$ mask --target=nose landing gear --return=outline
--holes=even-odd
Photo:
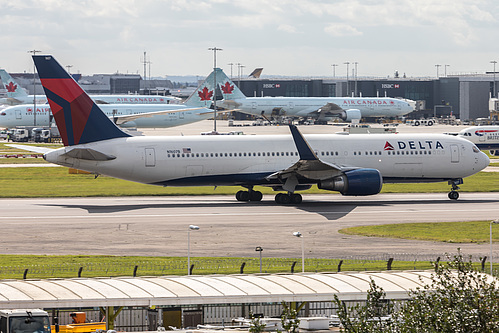
[[[449,183],[447,184],[452,185],[452,189],[448,194],[449,199],[453,200],[457,200],[459,197],[459,193],[456,191],[460,189],[458,185],[459,185],[463,184],[463,180],[461,178],[459,179],[454,179],[447,182]]]

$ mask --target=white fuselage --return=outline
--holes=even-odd
[[[464,129],[459,132],[458,136],[468,140],[472,142],[476,145],[481,149],[499,149],[499,126],[489,125],[491,126],[475,126]]]
[[[167,186],[228,185],[273,185],[265,178],[273,173],[288,168],[300,159],[291,135],[237,136],[138,137],[119,138],[58,149],[45,155],[46,161],[91,172],[142,183]],[[470,142],[461,138],[440,134],[405,135],[399,134],[366,134],[350,135],[329,134],[325,135],[305,135],[306,139],[321,161],[343,167],[373,168],[379,170],[385,182],[432,182],[467,177],[480,171],[488,165],[490,159]],[[94,161],[73,158],[63,154],[75,148],[87,148],[117,158],[105,161]]]
[[[287,116],[306,117],[318,117],[317,113],[313,113],[330,103],[334,103],[344,110],[357,109],[361,111],[362,117],[395,117],[405,115],[413,111],[414,107],[408,101],[392,98],[381,98],[325,97],[250,97],[227,101],[227,105],[241,110],[241,112],[257,115],[263,115],[270,116],[274,110],[283,110]]]
[[[161,115],[157,115],[150,117],[139,118],[121,125],[122,127],[156,128],[177,126],[203,120],[213,115],[210,112],[204,115],[198,114],[204,109],[177,112]],[[188,107],[183,105],[171,104],[103,104],[99,106],[106,115],[111,119],[117,116],[132,115],[149,112],[187,109]],[[33,126],[34,122],[33,105],[19,105],[6,108],[0,111],[0,128],[12,128],[18,126]],[[36,126],[49,126],[51,119],[51,111],[48,104],[37,105],[36,122]]]
[[[178,104],[181,100],[178,98],[169,96],[151,95],[101,95],[88,95],[99,104],[105,103],[112,104]]]

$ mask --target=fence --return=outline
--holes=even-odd
[[[91,277],[135,276],[187,275],[187,258],[151,258],[151,261],[128,262],[120,262],[118,256],[114,262],[93,262],[75,263],[8,266],[0,266],[0,279],[54,278]],[[429,269],[433,268],[435,262],[448,260],[454,256],[444,254],[437,256],[406,254],[387,254],[380,256],[351,256],[340,259],[319,259],[313,258],[305,259],[305,271],[312,272],[363,271]],[[191,258],[191,272],[198,275],[215,274],[260,273],[260,261],[256,258]],[[301,259],[263,258],[262,263],[262,273],[290,273],[301,271]],[[484,270],[486,257],[482,258],[472,258],[479,269]]]

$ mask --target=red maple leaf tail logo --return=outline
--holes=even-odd
[[[8,86],[7,84],[6,86],[7,92],[15,92],[17,89],[17,85],[12,82],[9,82]]]
[[[387,140],[384,147],[385,152],[387,150],[394,150],[394,148]]]
[[[224,85],[221,86],[221,88],[224,94],[232,94],[233,90],[234,90],[234,86],[232,85],[227,81]]]
[[[200,97],[201,101],[206,101],[211,100],[211,99],[213,95],[213,91],[209,91],[207,87],[205,87],[200,91],[198,91],[198,96]]]

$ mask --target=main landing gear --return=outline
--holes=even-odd
[[[451,180],[447,183],[450,185],[452,185],[452,189],[448,194],[449,199],[453,200],[457,200],[459,197],[459,193],[456,191],[460,189],[458,185],[464,184],[462,179],[453,179],[455,180]]]
[[[302,197],[300,194],[296,193],[278,193],[275,197],[275,202],[279,204],[300,204],[302,201]]]
[[[275,202],[279,204],[285,204],[283,205],[292,204],[298,204],[302,203],[302,196],[297,193],[278,193],[275,197]],[[259,191],[255,191],[252,189],[248,189],[247,191],[241,190],[236,193],[236,199],[239,201],[261,201],[264,195]]]
[[[263,197],[263,194],[259,191],[255,191],[251,189],[250,189],[247,191],[241,190],[236,193],[236,199],[239,201],[261,201]]]

